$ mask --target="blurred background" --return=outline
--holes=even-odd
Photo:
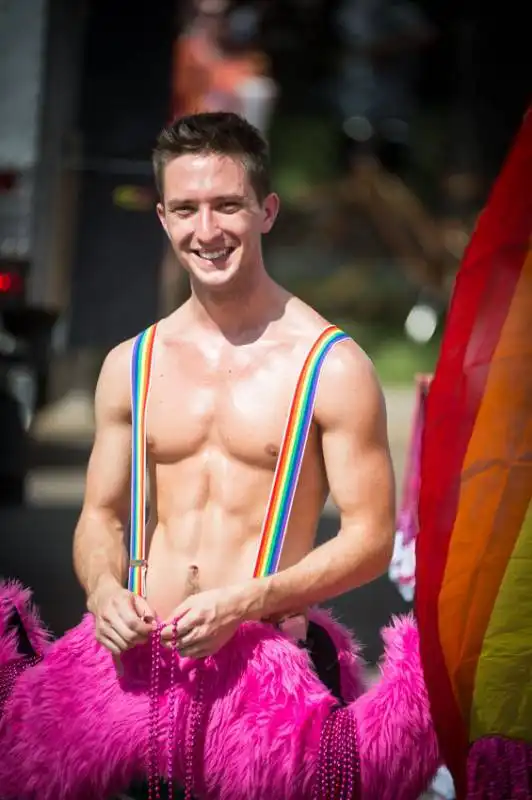
[[[71,568],[71,541],[83,494],[86,461],[93,435],[92,398],[99,367],[108,350],[187,298],[187,283],[167,249],[156,215],[150,156],[158,130],[175,114],[204,109],[235,109],[259,126],[271,142],[275,186],[282,197],[282,215],[264,244],[270,273],[358,340],[374,361],[386,393],[391,444],[400,493],[412,424],[416,375],[434,369],[453,280],[473,228],[532,95],[529,32],[517,3],[428,0],[187,0],[131,3],[117,0],[0,0],[0,575],[19,578],[33,587],[45,620],[57,635],[78,622],[84,605]],[[409,605],[386,576],[334,603],[335,611],[353,627],[371,664],[381,653],[378,628]],[[336,509],[328,503],[320,527],[320,541],[337,531]]]

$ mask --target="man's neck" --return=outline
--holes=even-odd
[[[233,289],[228,287],[227,291],[215,292],[205,291],[203,287],[192,287],[191,297],[189,303],[190,312],[193,318],[194,324],[208,332],[219,332],[228,340],[235,344],[243,344],[258,338],[270,322],[281,317],[289,294],[272,280],[267,274],[263,273],[251,284]]]

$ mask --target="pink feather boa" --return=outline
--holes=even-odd
[[[110,654],[95,641],[92,619],[88,614],[79,625],[51,645],[29,604],[29,593],[13,584],[0,586],[0,666],[15,656],[13,635],[4,635],[9,605],[16,605],[29,627],[30,640],[46,657],[19,677],[0,720],[0,800],[103,800],[127,789],[134,780],[145,778],[149,738],[149,702],[150,648],[141,646],[123,656],[124,676],[118,679]],[[269,625],[247,622],[218,654],[200,663],[180,658],[177,665],[176,740],[173,768],[176,781],[183,782],[185,765],[184,746],[188,714],[201,669],[205,704],[195,772],[195,794],[203,800],[302,800],[311,796],[317,765],[322,724],[336,701],[316,677],[306,653]],[[380,682],[363,693],[360,656],[350,634],[324,611],[315,611],[314,620],[327,628],[339,651],[343,694],[357,723],[363,800],[412,800],[424,790],[440,762],[420,663],[417,630],[410,616],[397,621],[383,633],[386,649]],[[168,669],[161,667],[159,761],[162,772],[165,768],[167,748]]]

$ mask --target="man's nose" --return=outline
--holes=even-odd
[[[198,240],[203,243],[208,243],[217,239],[221,233],[217,223],[216,218],[211,209],[205,208],[200,210],[197,219],[196,229],[195,233]]]

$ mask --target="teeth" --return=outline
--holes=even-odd
[[[213,251],[199,251],[198,254],[202,259],[212,260],[223,257],[229,254],[229,249],[223,249],[225,250]]]

